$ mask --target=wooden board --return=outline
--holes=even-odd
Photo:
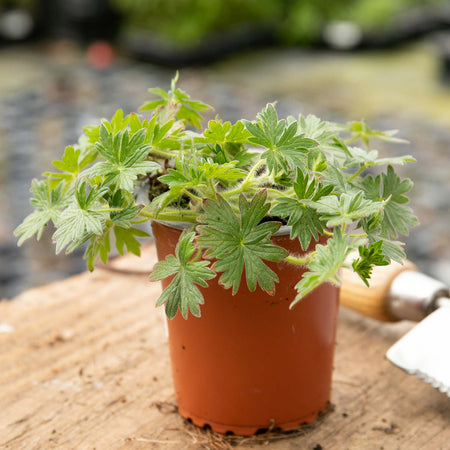
[[[422,381],[392,366],[384,355],[389,346],[411,327],[410,323],[382,324],[342,309],[339,320],[332,399],[335,408],[314,424],[287,435],[273,433],[249,439],[222,438],[188,424],[177,414],[172,385],[163,311],[153,308],[160,286],[149,282],[147,275],[156,259],[151,245],[140,259],[128,256],[114,262],[112,269],[100,268],[92,274],[86,273],[23,293],[12,302],[0,302],[0,449],[7,449],[217,449],[258,447],[262,444],[271,449],[450,449],[450,399]]]

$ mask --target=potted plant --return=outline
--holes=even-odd
[[[412,182],[395,174],[394,165],[414,161],[411,156],[382,157],[369,146],[373,138],[399,143],[394,131],[381,132],[370,129],[364,121],[337,125],[311,115],[279,119],[274,105],[268,104],[253,121],[241,120],[233,124],[215,118],[201,131],[202,112],[211,108],[176,87],[176,76],[169,91],[149,89],[159,97],[140,107],[147,118],[134,113],[124,116],[120,109],[110,121],[86,127],[78,145],[67,147],[61,160],[52,162],[58,171],[47,172],[44,179],[31,184],[33,211],[15,231],[20,243],[36,234],[38,239],[49,222],[54,222],[56,250],[70,252],[85,243],[87,264],[91,271],[97,258],[107,262],[113,238],[120,255],[126,250],[139,255],[139,238],[148,234],[136,225],[151,220],[159,258],[150,279],[162,281],[164,289],[156,304],[166,306],[174,384],[180,413],[198,425],[210,425],[214,430],[248,435],[267,427],[292,428],[315,419],[329,404],[341,267],[350,266],[367,284],[373,266],[403,260],[402,242],[395,240],[417,222],[406,202]],[[348,261],[352,250],[357,254]],[[359,141],[364,148],[353,145]]]

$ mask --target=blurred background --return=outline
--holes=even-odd
[[[375,129],[400,129],[399,136],[410,141],[407,146],[378,145],[380,153],[412,154],[419,162],[401,168],[400,172],[416,181],[411,201],[421,223],[407,239],[407,255],[426,273],[450,283],[450,2],[441,0],[69,0],[0,0],[0,298],[11,298],[26,289],[85,270],[82,252],[55,256],[49,229],[39,242],[29,241],[18,249],[12,231],[30,211],[29,200],[30,181],[49,169],[51,160],[60,158],[65,146],[77,142],[83,126],[110,117],[119,106],[127,113],[135,110],[147,97],[147,88],[158,86],[167,89],[176,69],[180,70],[180,86],[193,96],[214,105],[221,118],[232,121],[242,117],[252,118],[267,102],[277,100],[280,115],[313,113],[327,120],[342,122],[364,118]]]

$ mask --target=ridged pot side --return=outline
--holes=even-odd
[[[251,293],[243,283],[235,296],[218,284],[218,277],[210,281],[208,289],[201,289],[205,299],[200,318],[191,316],[185,321],[179,312],[174,319],[168,321],[169,341],[174,385],[180,413],[198,426],[210,425],[213,430],[222,433],[230,431],[239,435],[252,435],[258,430],[275,426],[284,430],[293,429],[303,423],[311,422],[329,405],[338,308],[339,288],[327,283],[316,289],[290,311],[289,306],[296,294],[294,287],[304,272],[302,268],[283,262],[269,265],[278,275],[280,282],[273,297],[258,288]],[[181,231],[153,221],[152,225],[159,260],[173,253]],[[298,240],[290,240],[289,235],[273,237],[273,242],[295,254],[303,253]],[[165,279],[162,284],[164,289],[169,283]]]

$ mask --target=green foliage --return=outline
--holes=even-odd
[[[297,166],[304,167],[304,155],[311,148],[318,145],[316,141],[301,134],[297,134],[298,125],[296,121],[289,124],[284,119],[278,120],[277,112],[272,104],[269,105],[257,115],[257,122],[243,121],[246,127],[253,137],[249,137],[249,142],[257,146],[267,149],[262,153],[261,158],[265,159],[268,167],[269,171],[277,173],[279,171],[288,172],[294,170]]]
[[[100,130],[99,139],[95,146],[100,155],[104,157],[106,161],[99,162],[84,172],[83,176],[105,176],[105,184],[114,186],[114,189],[122,189],[132,193],[134,190],[134,183],[138,176],[153,172],[159,169],[160,165],[156,162],[147,160],[147,156],[149,152],[149,146],[144,143],[146,133],[146,129],[139,130],[130,137],[129,131],[125,129],[118,131],[115,135],[107,130],[106,125],[101,125]]]
[[[294,304],[324,282],[339,284],[339,269],[345,265],[348,253],[359,248],[359,257],[351,266],[367,284],[373,267],[404,259],[403,245],[397,238],[418,223],[407,203],[412,182],[396,173],[393,166],[414,161],[411,156],[382,157],[370,146],[374,139],[403,142],[393,137],[394,132],[373,131],[364,121],[341,125],[325,122],[312,115],[280,119],[273,104],[267,105],[253,121],[241,120],[233,124],[216,118],[201,132],[188,131],[189,126],[201,127],[202,112],[210,107],[194,99],[176,86],[176,75],[168,92],[158,89],[150,90],[160,98],[144,104],[147,117],[132,113],[126,116],[121,109],[108,121],[86,127],[79,146],[67,146],[61,159],[53,162],[55,171],[45,173],[45,180],[32,182],[32,212],[15,231],[20,245],[35,234],[39,240],[48,222],[54,223],[56,250],[70,252],[84,244],[88,269],[93,270],[97,258],[106,263],[114,244],[119,254],[129,252],[140,255],[140,240],[149,235],[136,225],[151,220],[180,221],[192,223],[191,231],[182,234],[174,254],[157,264],[151,278],[157,280],[173,277],[156,304],[166,304],[167,315],[172,319],[179,309],[184,318],[190,312],[198,317],[203,299],[200,287],[207,287],[207,281],[217,275],[220,283],[234,294],[245,284],[250,291],[260,290],[274,293],[278,279],[272,265],[282,261],[306,266],[308,270],[296,285],[297,295]],[[272,243],[271,238],[281,226],[281,220],[290,227],[290,237],[300,242],[305,255],[289,255],[286,250]],[[321,243],[309,251],[312,240],[317,241],[322,237]],[[366,172],[370,166],[379,173],[375,176]]]
[[[385,202],[380,223],[380,233],[387,238],[397,238],[399,234],[407,235],[409,227],[415,226],[418,222],[411,209],[406,204],[409,200],[404,194],[410,191],[413,185],[411,179],[401,179],[394,171],[393,166],[388,166],[387,172],[380,175],[374,178],[370,175],[366,177],[362,184],[368,199],[373,200],[381,200]]]
[[[191,97],[184,91],[176,87],[176,84],[178,80],[178,72],[172,81],[171,90],[167,93],[163,90],[159,88],[152,88],[148,91],[162,98],[148,102],[141,106],[140,110],[145,111],[159,109],[159,114],[164,118],[174,118],[185,122],[197,128],[201,128],[203,119],[200,113],[201,112],[212,108],[205,103],[197,100],[191,100]]]
[[[320,216],[318,211],[305,203],[305,200],[317,201],[323,197],[329,195],[333,189],[332,185],[325,186],[316,180],[312,175],[309,177],[303,174],[301,170],[297,168],[297,176],[296,180],[293,184],[294,191],[296,195],[295,198],[285,197],[281,197],[278,202],[272,210],[273,215],[289,219],[287,223],[291,228],[291,239],[298,238],[304,251],[308,249],[312,236],[317,241],[324,230],[324,220]]]
[[[239,197],[239,214],[235,213],[230,205],[219,195],[216,200],[206,200],[204,204],[204,213],[197,220],[203,225],[198,226],[199,234],[198,242],[200,247],[205,250],[205,257],[216,259],[212,267],[217,272],[221,272],[220,283],[226,288],[232,287],[233,295],[239,289],[242,273],[245,268],[246,282],[250,291],[255,291],[257,284],[266,292],[273,292],[278,276],[262,261],[265,260],[278,262],[287,256],[287,251],[271,243],[270,238],[279,228],[281,224],[276,222],[260,223],[270,209],[270,205],[266,201],[266,191],[260,191],[249,203],[241,193]]]
[[[62,184],[52,189],[50,179],[39,181],[33,180],[31,190],[34,196],[30,202],[34,209],[16,229],[15,234],[20,237],[18,243],[19,247],[26,240],[35,235],[39,241],[45,228],[49,221],[57,222],[59,218],[59,213],[61,209],[67,207],[70,201],[69,196],[64,193]]]
[[[349,236],[343,235],[340,228],[335,228],[333,236],[329,239],[326,245],[316,244],[316,257],[309,263],[308,267],[309,271],[305,273],[300,281],[296,284],[297,295],[294,301],[291,305],[291,308],[304,297],[324,282],[330,282],[339,285],[341,282],[338,271],[343,265],[347,256],[351,249],[349,245]]]
[[[204,303],[203,298],[197,286],[207,287],[207,281],[215,277],[215,273],[208,267],[209,262],[205,260],[198,260],[199,254],[193,256],[197,249],[193,242],[195,237],[195,232],[185,232],[181,236],[175,250],[175,255],[169,255],[164,261],[157,262],[150,277],[153,281],[161,280],[171,276],[175,276],[167,287],[157,301],[157,306],[166,305],[166,314],[170,319],[174,317],[179,309],[185,319],[187,318],[189,310],[194,316],[200,316],[200,305]]]
[[[333,194],[322,198],[315,202],[308,202],[309,205],[315,207],[316,211],[321,214],[321,218],[326,221],[326,226],[330,228],[342,225],[350,225],[357,219],[373,215],[381,211],[383,204],[380,202],[364,199],[364,193],[360,191],[353,195],[344,192],[339,198]]]
[[[357,273],[366,285],[369,286],[368,280],[370,277],[372,272],[373,266],[384,266],[390,264],[385,258],[382,247],[383,241],[380,240],[369,245],[368,247],[364,246],[359,246],[359,258],[354,260],[352,263],[353,270]]]

